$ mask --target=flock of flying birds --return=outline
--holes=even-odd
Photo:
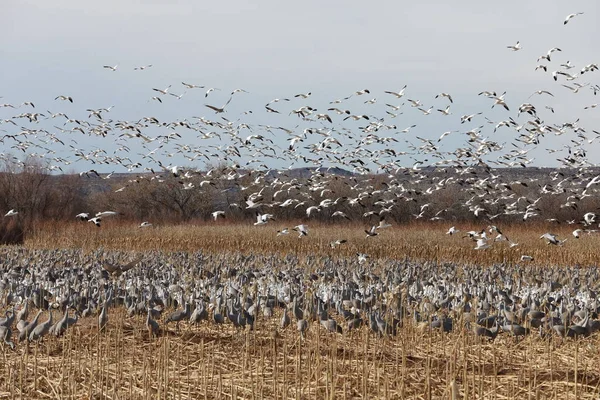
[[[533,102],[513,103],[508,93],[485,89],[479,93],[491,109],[499,107],[505,118],[494,122],[477,109],[458,118],[453,116],[454,97],[445,91],[423,100],[412,97],[408,85],[378,93],[379,99],[368,89],[355,90],[323,107],[310,104],[311,91],[273,99],[260,108],[252,107],[236,115],[229,115],[230,107],[252,95],[243,89],[233,89],[222,102],[212,101],[226,90],[182,81],[180,89],[172,84],[164,88],[151,87],[148,100],[164,105],[168,101],[183,101],[200,91],[208,117],[198,116],[170,121],[152,115],[131,121],[111,118],[114,106],[86,110],[84,118],[73,118],[78,100],[67,94],[54,95],[55,106],[66,105],[64,112],[40,111],[32,101],[0,104],[0,141],[8,152],[1,154],[5,160],[22,165],[24,161],[9,152],[43,160],[53,172],[85,165],[80,177],[110,179],[113,174],[98,173],[99,168],[117,168],[137,175],[116,192],[131,190],[142,180],[164,181],[167,176],[176,176],[184,189],[202,191],[207,186],[234,187],[245,195],[246,205],[229,205],[257,213],[255,225],[265,225],[275,217],[276,211],[269,213],[263,209],[305,208],[307,218],[330,211],[332,218],[349,218],[342,208],[371,205],[363,217],[379,217],[380,222],[365,230],[366,237],[373,237],[390,225],[384,218],[404,201],[422,201],[439,190],[458,185],[473,196],[463,203],[473,215],[491,221],[498,217],[528,220],[539,217],[538,202],[543,195],[566,195],[564,206],[576,209],[581,200],[594,195],[600,177],[587,156],[589,146],[600,137],[600,132],[580,125],[578,118],[557,123],[546,122],[556,116],[554,108]],[[598,65],[591,61],[578,66],[564,60],[569,50],[553,47],[538,58],[535,69],[548,74],[551,87],[537,90],[529,97],[539,99],[585,93],[597,95],[600,86],[593,81]],[[561,148],[545,148],[548,153],[562,152],[564,156],[556,160],[575,173],[565,174],[559,169],[552,174],[552,182],[540,187],[537,199],[517,195],[516,186],[525,187],[533,181],[504,180],[502,168],[532,166],[535,159],[528,154],[553,137],[562,137],[568,142]],[[401,126],[395,123],[403,114],[431,118],[434,114],[459,127],[432,138],[412,133],[419,130],[419,122]],[[332,166],[353,171],[346,183],[355,197],[328,198],[333,192],[329,184],[338,178]],[[444,219],[449,212],[427,201],[414,218]],[[312,176],[304,182],[290,176],[286,170],[272,168],[277,163],[292,167],[312,166]],[[102,219],[119,213],[113,210],[94,214],[82,213],[76,216],[100,226]],[[493,244],[483,231],[469,236],[477,241],[476,249],[487,249]],[[177,159],[189,164],[201,162],[221,166],[206,169],[186,168],[168,161]],[[283,123],[267,124],[251,122],[269,115]],[[548,233],[542,237],[552,244],[561,245],[565,242]],[[293,227],[300,237],[308,235],[307,224]],[[104,65],[109,74],[122,71],[119,65]],[[215,210],[212,215],[215,220],[228,214],[228,210]],[[150,64],[133,68],[140,73],[154,66]],[[598,104],[588,104],[580,111],[589,113]],[[521,42],[506,47],[514,51],[522,50]],[[567,15],[564,26],[582,13]],[[241,180],[249,178],[252,184],[243,187]],[[18,215],[16,205],[6,216]],[[430,172],[454,172],[444,177]],[[151,227],[152,223],[144,220],[140,227]],[[277,235],[289,234],[289,229],[282,229]],[[587,217],[585,224],[588,229],[592,225]],[[584,231],[576,230],[573,234],[577,237]],[[430,102],[436,102],[436,106],[425,107]],[[376,185],[374,175],[382,181]],[[492,215],[491,208],[501,210]]]

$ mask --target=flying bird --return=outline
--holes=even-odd
[[[567,15],[563,23],[563,25],[565,25],[573,18],[579,15],[583,15],[585,13],[583,12],[576,12],[578,13],[574,13]]]
[[[519,41],[517,41],[515,45],[511,45],[507,46],[505,46],[513,51],[517,51],[522,49],[522,48]]]

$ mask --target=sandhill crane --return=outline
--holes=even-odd
[[[297,321],[297,331],[300,332],[301,338],[304,339],[305,339],[305,334],[308,329],[308,321],[304,319],[302,319]]]
[[[29,341],[37,341],[41,339],[49,332],[51,325],[52,327],[53,314],[51,309],[49,313],[48,319],[42,323],[41,323],[34,328],[31,332],[29,336]]]
[[[291,321],[286,309],[284,309],[280,324],[281,329],[285,329],[291,322]]]
[[[158,322],[153,319],[152,318],[151,313],[151,309],[149,306],[147,310],[146,326],[150,338],[154,337],[158,337],[159,332],[160,328]]]
[[[190,304],[186,301],[184,304],[184,309],[175,311],[170,314],[164,323],[168,325],[169,322],[175,322],[176,324],[176,330],[179,331],[179,322],[185,319],[189,319],[190,315]]]
[[[20,342],[24,341],[28,339],[30,334],[37,325],[39,320],[39,318],[43,311],[39,310],[37,314],[33,320],[31,322],[23,324],[18,337],[19,341]],[[18,330],[19,329],[19,325],[17,325]]]
[[[103,331],[107,325],[108,321],[107,307],[108,303],[106,300],[103,306],[102,305],[101,311],[98,318],[98,327],[99,331]]]
[[[208,318],[208,312],[205,307],[203,302],[201,300],[199,303],[198,301],[194,310],[191,314],[189,319],[190,323],[197,324],[201,322],[203,320],[207,320]]]

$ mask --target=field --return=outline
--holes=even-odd
[[[445,234],[452,223],[444,222],[437,223],[423,222],[391,227],[380,231],[378,236],[367,239],[364,231],[371,225],[351,223],[345,225],[308,222],[309,235],[300,239],[292,228],[302,221],[279,224],[274,222],[264,226],[254,226],[250,224],[230,224],[226,222],[157,226],[141,229],[134,223],[111,221],[100,229],[85,223],[71,223],[41,224],[27,241],[27,246],[34,248],[81,248],[91,250],[99,248],[133,251],[145,251],[159,249],[165,251],[239,252],[248,254],[317,255],[352,257],[358,252],[367,254],[374,259],[403,259],[408,258],[422,261],[466,263],[485,266],[497,263],[518,263],[522,254],[534,257],[534,263],[539,265],[584,266],[598,265],[597,244],[600,240],[596,233],[584,234],[577,240],[571,233],[579,226],[563,224],[515,224],[501,227],[502,233],[518,246],[509,249],[507,241],[499,242],[484,251],[474,251],[475,242],[464,237],[468,231],[480,231],[488,225],[453,224],[461,231],[452,236]],[[564,246],[547,245],[540,236],[547,232],[556,233],[559,239],[568,239]],[[340,239],[346,239],[347,243],[331,248],[331,242]],[[277,231],[289,227],[290,234],[277,237]],[[487,233],[493,239],[496,234]]]
[[[503,334],[492,341],[475,336],[458,322],[452,332],[444,333],[410,317],[405,318],[396,336],[376,336],[365,326],[339,335],[328,332],[317,324],[311,324],[305,338],[301,338],[294,323],[283,330],[280,325],[282,309],[275,309],[273,318],[257,317],[253,330],[236,328],[231,324],[219,325],[206,321],[195,327],[182,322],[179,330],[171,323],[158,338],[149,337],[144,316],[126,317],[123,306],[110,310],[110,321],[104,332],[98,332],[96,318],[83,319],[62,338],[46,337],[42,343],[19,344],[14,351],[4,345],[0,367],[0,398],[42,398],[213,399],[289,398],[294,399],[352,398],[495,399],[516,398],[597,399],[600,394],[600,342],[598,334],[578,339],[549,336],[541,339],[536,332],[521,338]],[[409,258],[418,262],[487,266],[497,263],[517,263],[522,254],[532,255],[537,266],[564,265],[565,271],[576,264],[595,265],[596,236],[588,234],[577,240],[570,236],[571,227],[518,225],[503,227],[504,234],[519,245],[509,250],[507,243],[498,243],[484,251],[473,251],[474,242],[461,237],[463,232],[475,227],[456,225],[462,231],[455,236],[446,235],[447,224],[415,224],[389,228],[376,237],[366,239],[361,225],[309,225],[309,235],[299,239],[295,232],[279,238],[275,233],[284,225],[251,226],[222,223],[191,226],[169,226],[140,229],[135,225],[116,221],[99,229],[89,224],[43,225],[26,239],[25,249],[82,248],[85,253],[116,249],[124,256],[159,249],[164,252],[199,251],[218,254],[221,260],[234,259],[239,254],[267,254],[282,258],[290,254],[298,256],[299,268],[316,271],[322,256],[342,260],[355,259],[358,252],[369,254],[368,269],[376,272],[385,260]],[[570,239],[562,246],[548,246],[538,236],[551,229],[561,237]],[[332,250],[329,242],[343,238],[349,241]]]

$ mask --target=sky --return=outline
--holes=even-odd
[[[540,118],[550,125],[576,121],[593,138],[592,130],[600,130],[600,108],[587,108],[599,99],[587,86],[575,94],[560,84],[573,84],[560,77],[556,83],[550,71],[561,70],[560,64],[569,61],[577,67],[568,72],[599,61],[598,2],[594,0],[564,2],[539,0],[492,2],[469,0],[457,2],[437,1],[418,2],[306,1],[302,2],[262,1],[203,2],[190,0],[168,1],[155,0],[86,2],[71,0],[40,1],[24,0],[3,0],[0,28],[0,103],[20,104],[32,100],[38,112],[64,112],[72,118],[88,118],[86,110],[114,106],[105,119],[134,121],[145,116],[155,116],[164,122],[194,117],[219,118],[204,104],[223,105],[236,87],[249,91],[235,95],[224,117],[253,125],[257,134],[259,124],[303,128],[302,122],[288,111],[308,104],[324,112],[330,102],[367,88],[371,94],[352,97],[339,106],[357,113],[387,117],[385,103],[404,104],[401,116],[384,120],[400,130],[414,124],[418,125],[407,134],[394,133],[399,142],[388,144],[398,151],[407,150],[405,140],[419,145],[416,136],[437,139],[443,131],[460,130],[443,141],[441,148],[453,149],[464,144],[464,131],[486,124],[484,116],[496,123],[509,117],[517,118],[517,107],[524,102],[535,103]],[[534,166],[555,166],[558,153],[549,154],[547,148],[560,149],[576,137],[571,133],[559,136],[545,135],[544,142],[529,151]],[[71,146],[88,151],[97,147],[115,151],[115,140],[78,135]],[[493,100],[476,95],[485,90],[504,93],[511,112],[497,106],[492,109]],[[509,146],[519,133],[489,130],[481,135]],[[453,95],[452,114],[447,117],[436,111],[449,103],[434,97],[442,91]],[[274,98],[292,98],[288,104],[277,103],[282,115],[266,113],[263,105]],[[185,95],[180,99],[166,95],[162,104],[150,99],[158,94],[151,89],[169,87],[172,93]],[[600,72],[590,72],[574,81],[591,86],[600,83]],[[0,119],[6,119],[22,112],[34,112],[26,106],[15,109],[0,107]],[[40,149],[11,150],[11,139],[0,143],[0,152],[23,155]],[[407,99],[420,99],[425,110],[433,105],[433,114],[425,116],[407,103]],[[460,124],[460,115],[484,112],[477,121],[467,127]],[[552,62],[535,60],[554,46],[563,50],[552,54]],[[398,91],[406,84],[407,88],[402,100],[385,94],[384,90]],[[197,146],[209,145],[189,135],[179,140]],[[89,161],[79,160],[69,166],[77,170],[89,167]],[[16,127],[3,122],[0,134],[13,133]],[[185,91],[181,81],[207,87]],[[549,90],[554,96],[529,96],[536,90]],[[74,104],[53,99],[60,94],[73,97]],[[73,148],[56,145],[57,153],[69,154]],[[347,121],[344,126],[356,130],[365,124]],[[514,52],[506,47],[520,41],[522,49]],[[294,94],[310,92],[309,100],[294,98]],[[49,131],[58,120],[40,122]],[[584,11],[564,25],[566,15]],[[537,64],[548,64],[548,73],[535,69]],[[220,88],[205,98],[205,89],[211,87]],[[288,138],[273,138],[283,148]],[[116,72],[106,69],[104,65],[118,65]],[[176,157],[165,164],[186,162]],[[142,72],[133,68],[153,64]],[[401,161],[410,166],[415,157]],[[598,151],[595,141],[587,149]],[[363,103],[375,97],[377,104]],[[528,120],[520,115],[519,124]]]

